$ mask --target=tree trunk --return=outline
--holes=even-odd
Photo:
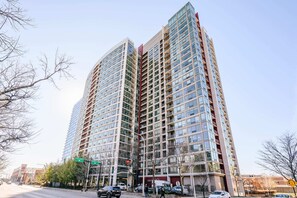
[[[153,189],[153,194],[156,194],[155,179],[155,164],[153,161],[153,185],[152,183]]]
[[[203,197],[204,198],[205,198],[205,186],[204,185],[200,186],[202,187]]]
[[[181,173],[181,165],[179,165],[179,173],[180,179],[181,191],[182,196],[183,194],[183,181]]]

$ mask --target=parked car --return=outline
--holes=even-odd
[[[172,190],[170,186],[157,186],[158,192],[159,193],[161,193],[161,188],[164,188],[165,193],[168,194],[172,193]]]
[[[120,183],[116,186],[120,187],[121,190],[127,190],[127,187],[125,183]]]
[[[209,195],[209,198],[230,198],[231,197],[229,193],[227,191],[217,190],[213,192]]]
[[[142,192],[142,186],[142,185],[135,188],[135,192],[140,192],[138,193]],[[153,193],[153,188],[152,187],[148,187],[148,192],[149,194]]]
[[[104,196],[108,198],[115,197],[119,198],[121,195],[121,191],[120,187],[116,186],[106,186],[102,188],[97,191],[97,197],[102,197]]]
[[[142,185],[138,185],[134,190],[134,192],[138,192],[138,193],[142,192]]]
[[[277,194],[273,197],[278,198],[290,198],[293,196],[286,194]]]
[[[172,191],[173,193],[181,195],[182,194],[181,190],[182,192],[182,187],[180,186],[174,186],[172,189]],[[189,195],[189,189],[187,187],[183,186],[183,195]]]

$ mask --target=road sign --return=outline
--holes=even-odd
[[[96,161],[91,161],[91,165],[100,165],[101,163],[102,162]]]
[[[297,183],[295,183],[297,182],[292,179],[290,179],[289,178],[288,183],[291,187],[295,187]]]
[[[74,161],[80,163],[82,163],[86,160],[83,158],[76,157],[75,159],[74,157]]]

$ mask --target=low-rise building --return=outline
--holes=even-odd
[[[294,193],[292,187],[288,185],[288,181],[284,178],[280,176],[266,175],[242,175],[242,178],[245,191],[247,195],[250,194],[259,194],[270,195],[280,193],[287,193],[289,194]]]
[[[38,176],[42,174],[44,170],[45,169],[39,168],[27,167],[27,164],[22,164],[21,166],[15,169],[14,170],[11,176],[11,181],[14,182],[20,182],[24,184],[33,184],[37,182],[37,180]]]

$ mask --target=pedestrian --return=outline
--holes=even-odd
[[[146,183],[145,185],[144,192],[145,193],[145,197],[149,197],[148,191],[148,187]]]
[[[165,198],[165,191],[164,187],[161,187],[161,194],[160,198]]]

